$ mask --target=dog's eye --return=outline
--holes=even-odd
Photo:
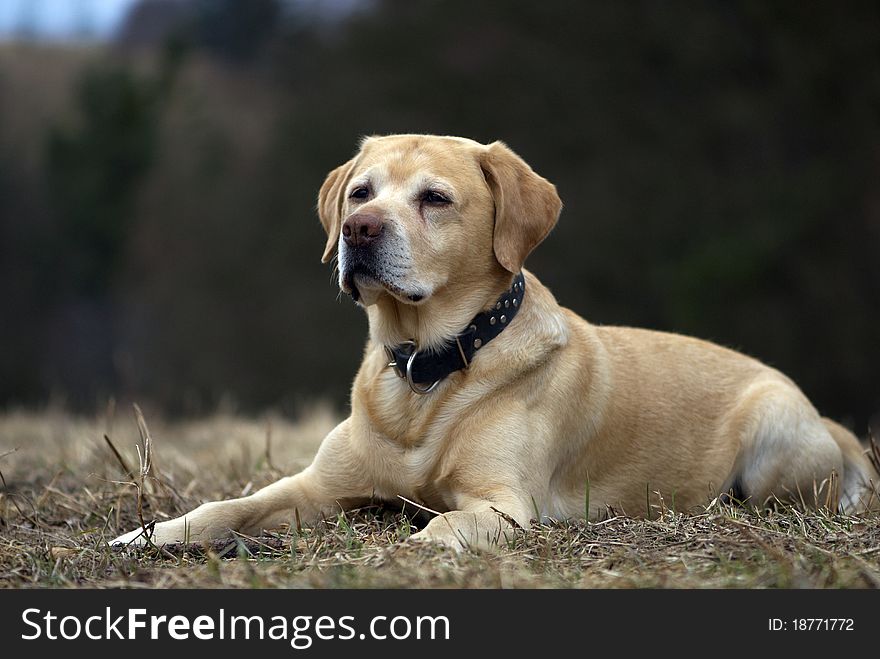
[[[365,186],[361,186],[356,188],[350,193],[349,198],[354,199],[358,199],[362,200],[367,198],[369,195],[369,188]]]
[[[425,203],[433,205],[443,205],[450,204],[451,200],[445,195],[439,192],[431,190],[428,190],[422,194],[421,200]]]

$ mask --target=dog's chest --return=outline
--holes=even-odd
[[[417,441],[404,444],[397,438],[374,429],[371,434],[374,451],[372,455],[377,476],[377,484],[393,491],[394,496],[413,492],[430,484],[442,477],[445,472],[443,461],[445,455],[442,447],[446,443],[441,432],[429,432]]]
[[[403,399],[372,399],[362,412],[360,419],[366,437],[364,458],[368,459],[375,482],[376,494],[383,498],[396,499],[400,496],[419,498],[421,493],[433,492],[445,499],[445,482],[454,467],[450,450],[455,441],[455,428],[461,416],[461,410],[443,400]]]

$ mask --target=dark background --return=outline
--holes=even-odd
[[[565,204],[560,224],[526,264],[571,308],[596,323],[628,324],[698,335],[756,356],[792,376],[824,413],[842,419],[862,435],[880,410],[880,6],[876,3],[441,1],[378,0],[358,3],[317,3],[264,0],[141,0],[109,44],[79,48],[5,44],[0,53],[0,406],[40,406],[53,401],[87,412],[102,408],[110,397],[152,404],[170,414],[200,414],[225,404],[246,413],[272,407],[293,414],[306,401],[329,397],[342,409],[366,339],[366,319],[347,297],[340,299],[329,267],[320,263],[324,237],[313,206],[327,171],[350,157],[361,135],[422,131],[504,141],[557,186]]]

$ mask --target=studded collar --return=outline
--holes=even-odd
[[[419,352],[415,341],[409,341],[393,346],[384,346],[390,361],[388,367],[394,369],[398,376],[407,381],[413,392],[426,395],[451,373],[468,368],[478,350],[501,333],[510,323],[521,307],[525,285],[524,277],[521,271],[514,279],[512,286],[499,298],[490,310],[477,314],[471,321],[466,329],[456,336],[454,342],[436,350]]]

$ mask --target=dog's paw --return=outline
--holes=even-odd
[[[109,544],[114,547],[143,546],[150,544],[157,546],[169,544],[195,542],[201,540],[192,530],[184,517],[157,523],[148,523],[145,528],[138,528],[122,535],[113,540]]]
[[[430,532],[426,529],[409,536],[404,542],[404,544],[416,547],[421,546],[438,546],[447,548],[459,553],[466,551],[469,547],[465,540],[457,536],[451,531],[448,533],[438,533],[434,531]]]
[[[109,542],[110,547],[144,546],[143,545],[147,544],[147,534],[152,533],[148,526],[148,529],[139,528],[120,536]]]

